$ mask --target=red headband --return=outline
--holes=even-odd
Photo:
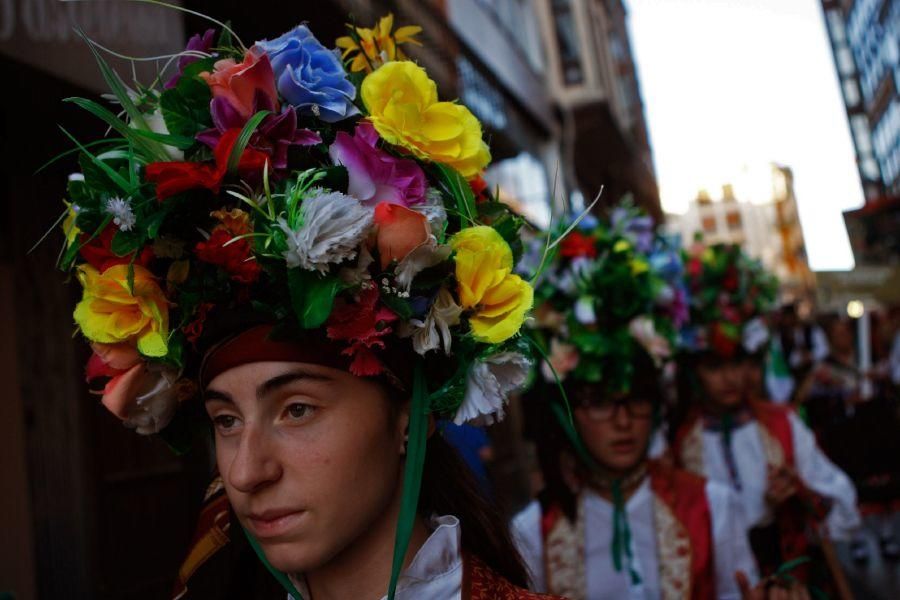
[[[274,340],[269,337],[273,329],[273,325],[259,325],[244,331],[228,339],[211,349],[204,358],[200,368],[200,383],[203,388],[218,375],[234,367],[255,362],[276,361],[303,362],[347,371],[350,362],[348,357],[342,356],[338,348],[333,344],[316,336],[311,336],[301,340]]]

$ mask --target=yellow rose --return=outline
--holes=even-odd
[[[476,226],[460,231],[451,240],[451,246],[455,252],[456,276],[461,307],[472,312],[469,318],[472,332],[476,339],[488,343],[499,343],[517,334],[533,301],[533,288],[517,275],[511,273],[513,264],[511,249],[496,230],[488,226]]]
[[[115,265],[102,272],[88,265],[82,265],[78,270],[77,276],[83,287],[83,297],[74,310],[74,318],[84,335],[93,342],[112,344],[127,342],[136,343],[139,353],[149,357],[164,357],[167,352],[168,320],[168,308],[166,298],[150,271],[139,265],[134,265],[134,292],[132,296],[128,286],[128,265]]]
[[[361,97],[369,113],[370,120],[382,138],[392,144],[404,147],[421,159],[445,164],[454,168],[465,178],[475,177],[490,161],[490,152],[482,137],[481,123],[464,105],[438,101],[436,85],[421,67],[410,61],[388,63],[366,76],[361,87]]]

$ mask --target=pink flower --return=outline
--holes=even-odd
[[[257,105],[271,107],[276,113],[278,109],[278,98],[276,90],[274,73],[268,57],[264,52],[254,48],[247,52],[242,63],[238,63],[233,59],[223,59],[216,62],[212,73],[207,72],[199,74],[208,84],[214,98],[225,98],[234,109],[245,119],[249,118]],[[262,96],[258,101],[257,95]]]
[[[420,213],[409,209],[404,206],[381,201],[374,209],[374,221],[377,227],[376,241],[382,269],[386,268],[392,261],[400,262],[415,249],[426,242],[431,236],[430,230],[426,217]]]
[[[384,202],[409,206],[422,202],[426,192],[426,180],[423,171],[413,160],[396,157],[378,147],[379,138],[373,126],[366,121],[357,125],[353,137],[345,132],[339,132],[329,150],[333,163],[346,167],[349,177],[349,194],[369,206]]]

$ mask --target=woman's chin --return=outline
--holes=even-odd
[[[267,560],[276,570],[287,573],[304,573],[314,569],[326,562],[325,553],[316,551],[306,543],[294,541],[287,542],[259,543]]]

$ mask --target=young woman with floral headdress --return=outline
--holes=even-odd
[[[662,404],[661,371],[687,315],[686,297],[680,283],[681,257],[654,230],[652,220],[629,207],[619,207],[607,222],[583,222],[561,241],[557,255],[540,275],[535,315],[537,343],[546,350],[543,385],[532,391],[527,403],[532,406],[531,433],[536,442],[545,484],[539,498],[514,518],[513,526],[520,547],[538,588],[569,597],[595,600],[627,598],[678,599],[740,598],[756,578],[756,567],[747,541],[740,502],[730,489],[648,457],[653,429],[660,421]],[[741,584],[734,576],[741,571]]]
[[[770,339],[765,317],[773,302],[778,282],[757,261],[750,258],[737,246],[720,244],[708,246],[698,242],[685,256],[685,286],[689,290],[691,321],[679,344],[679,404],[681,409],[672,426],[674,455],[684,468],[730,486],[740,497],[750,528],[751,543],[764,576],[777,572],[781,566],[808,555],[807,524],[839,540],[859,525],[855,491],[849,479],[821,452],[810,429],[788,408],[761,399],[761,375],[748,377],[748,373],[759,372]],[[809,565],[801,564],[792,572],[805,581]]]
[[[91,45],[123,116],[85,98],[72,100],[111,126],[109,137],[79,146],[81,173],[70,179],[62,267],[75,272],[84,292],[73,316],[94,351],[88,366],[88,380],[101,383],[104,406],[140,433],[157,433],[176,446],[198,411],[197,394],[212,427],[219,478],[211,488],[194,544],[179,574],[175,597],[217,597],[197,583],[206,566],[231,545],[246,544],[281,590],[297,598],[466,598],[529,598],[524,570],[502,522],[433,427],[435,414],[461,422],[500,419],[507,395],[523,383],[530,364],[517,334],[532,303],[532,287],[513,272],[521,220],[487,194],[471,189],[491,158],[478,121],[462,104],[439,101],[435,83],[400,48],[415,42],[416,27],[394,28],[389,15],[373,29],[355,28],[338,41],[345,63],[304,25],[248,48],[230,28],[195,37],[178,57],[175,76],[130,90]],[[266,584],[251,563],[238,561],[213,577],[227,581],[220,597],[258,597]]]

